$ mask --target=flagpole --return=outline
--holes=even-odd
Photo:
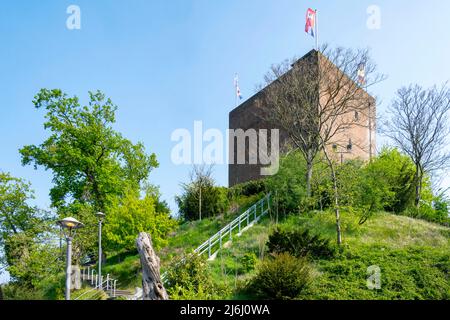
[[[315,36],[316,44],[316,49],[318,52],[319,48],[319,42],[318,25],[318,12],[316,8],[315,13],[315,28],[316,38]]]
[[[369,160],[371,163],[372,159],[372,118],[371,103],[370,98],[368,98],[369,102],[368,104],[369,120]],[[365,90],[367,95],[368,95],[367,88],[367,81],[365,84]]]
[[[236,72],[235,76],[234,87],[235,103],[235,107],[239,106],[238,105],[238,97],[237,93],[238,83],[239,79],[238,81],[238,75]]]

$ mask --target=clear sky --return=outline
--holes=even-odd
[[[24,145],[41,143],[47,135],[43,128],[43,111],[34,110],[31,101],[40,88],[59,88],[86,101],[88,91],[100,89],[119,106],[115,128],[134,142],[143,141],[147,151],[156,153],[161,166],[150,174],[150,181],[160,186],[163,196],[175,212],[174,196],[180,191],[179,183],[185,181],[191,168],[185,165],[177,166],[171,162],[171,149],[175,144],[170,138],[172,132],[179,127],[193,130],[194,120],[202,120],[204,128],[217,128],[224,131],[228,125],[228,114],[234,106],[233,76],[238,71],[243,99],[250,97],[270,66],[287,58],[303,55],[314,47],[314,40],[304,33],[306,8],[311,7],[319,11],[320,42],[355,48],[370,47],[381,72],[388,75],[389,79],[372,90],[382,101],[378,109],[381,116],[398,87],[414,82],[427,86],[450,80],[450,1],[369,0],[316,1],[282,0],[94,0],[46,0],[40,1],[2,0],[0,6],[0,169],[30,181],[36,191],[36,204],[45,208],[49,206],[50,172],[21,166],[18,149]],[[81,30],[70,30],[66,27],[67,7],[73,3],[81,8]],[[377,5],[381,12],[380,29],[369,29],[367,7]],[[219,184],[227,185],[227,165],[215,166],[214,175]]]

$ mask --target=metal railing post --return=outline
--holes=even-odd
[[[95,280],[94,277],[94,271],[96,270],[92,269],[91,272],[91,285],[93,285]]]
[[[249,219],[250,211],[247,211],[247,216],[246,214],[247,220],[247,227],[249,224]]]
[[[87,280],[90,280],[90,268],[88,265],[87,272]]]
[[[209,238],[208,241],[208,257],[211,257],[211,238]]]
[[[98,274],[96,274],[95,277],[95,286],[97,289],[98,285]]]
[[[230,222],[229,227],[229,238],[231,242],[232,239],[232,225]]]
[[[114,280],[114,285],[113,283],[114,287],[113,292],[113,296],[115,299],[116,295],[116,288],[117,280]]]
[[[110,290],[109,289],[109,286],[110,276],[111,275],[107,274],[106,283],[106,291]]]

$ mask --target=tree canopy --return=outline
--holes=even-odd
[[[158,166],[155,154],[146,155],[142,142],[134,144],[112,128],[115,121],[115,112],[118,108],[99,91],[95,92],[89,92],[89,104],[83,107],[77,97],[70,97],[58,89],[51,90],[43,89],[35,97],[33,102],[36,109],[45,108],[46,112],[44,128],[50,131],[51,135],[41,144],[24,146],[20,151],[23,165],[33,164],[35,168],[41,166],[53,172],[53,186],[50,192],[52,206],[59,208],[64,207],[74,202],[89,203],[95,210],[104,211],[112,196],[123,194],[124,185],[138,190],[141,182],[147,179],[151,169]]]

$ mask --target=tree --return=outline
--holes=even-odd
[[[210,217],[224,212],[228,206],[228,202],[226,189],[215,186],[215,182],[212,176],[212,166],[203,166],[194,166],[194,167],[190,174],[190,181],[181,185],[183,189],[183,194],[175,198],[179,208],[179,211],[183,219],[188,220],[201,220],[203,216]]]
[[[311,196],[311,181],[314,160],[321,151],[330,168],[334,191],[334,203],[336,219],[337,239],[338,244],[342,242],[340,226],[339,199],[335,165],[336,157],[330,153],[333,145],[346,147],[349,145],[358,146],[363,149],[367,147],[355,140],[349,143],[349,138],[346,132],[355,127],[368,127],[371,132],[375,114],[375,100],[363,90],[359,72],[361,65],[365,66],[364,86],[366,90],[386,77],[376,72],[377,66],[370,58],[368,50],[355,50],[339,48],[330,49],[325,45],[318,51],[314,51],[303,59],[273,66],[265,78],[265,82],[269,85],[259,103],[266,109],[264,117],[285,131],[296,148],[300,150],[307,164],[306,177],[307,195]],[[371,144],[368,151],[371,153]]]
[[[23,165],[33,164],[36,169],[39,165],[53,172],[53,186],[50,192],[52,206],[57,209],[59,215],[71,214],[78,218],[85,223],[86,228],[80,230],[74,244],[74,253],[76,258],[82,253],[90,250],[95,252],[95,234],[93,230],[97,225],[94,213],[98,211],[104,212],[113,202],[116,197],[121,197],[127,189],[139,190],[141,183],[147,179],[150,171],[158,165],[155,154],[147,155],[142,143],[134,144],[112,128],[115,121],[115,112],[118,108],[99,91],[95,92],[89,92],[89,105],[82,106],[76,96],[69,97],[59,89],[50,90],[42,89],[35,97],[33,102],[36,109],[46,108],[46,120],[44,128],[49,130],[51,134],[42,144],[25,146],[20,150]]]
[[[28,203],[29,200],[34,199],[34,193],[29,183],[25,182],[24,180],[13,177],[8,173],[0,173],[0,245],[3,245],[5,241],[9,236],[23,232],[27,232],[31,235],[35,235],[42,232],[44,228],[44,222],[49,220],[47,214],[36,207],[30,206]]]
[[[8,173],[0,173],[0,244],[4,253],[7,269],[13,279],[22,285],[29,286],[35,286],[48,275],[47,271],[51,270],[53,271],[58,270],[59,264],[57,252],[58,248],[53,244],[54,230],[52,227],[54,221],[48,212],[40,210],[36,207],[29,205],[28,202],[34,198],[34,193],[29,184],[21,179],[15,178]]]
[[[155,248],[159,249],[166,244],[166,239],[168,234],[176,228],[177,221],[170,217],[170,213],[167,207],[160,203],[159,198],[159,194],[154,192],[156,188],[148,187],[145,196],[141,199],[138,193],[132,190],[128,190],[123,198],[117,199],[118,203],[112,206],[106,219],[104,229],[106,241],[105,243],[107,248],[118,250],[129,251],[135,249],[135,245],[136,235],[141,232],[145,232],[151,234]]]
[[[398,89],[396,97],[389,108],[391,119],[387,121],[383,130],[386,135],[393,140],[398,147],[411,158],[415,166],[415,205],[417,209],[420,206],[423,183],[425,173],[432,174],[439,170],[444,169],[450,164],[450,153],[447,148],[449,142],[448,137],[450,133],[449,115],[450,109],[450,91],[445,83],[441,88],[434,87],[425,89],[418,85],[412,85]]]
[[[39,146],[31,145],[23,147],[20,151],[23,165],[34,164],[35,167],[42,166],[47,170],[52,170],[54,175],[53,181],[54,185],[50,193],[53,206],[57,208],[65,206],[71,201],[77,201],[91,204],[95,210],[104,211],[110,195],[121,195],[124,185],[131,185],[138,190],[139,184],[147,178],[151,169],[158,166],[154,153],[147,157],[142,143],[133,144],[119,133],[113,130],[112,125],[115,121],[115,112],[118,108],[99,91],[95,93],[89,92],[90,100],[88,106],[81,106],[77,97],[70,98],[59,89],[52,90],[42,89],[35,97],[33,102],[36,108],[45,108],[47,112],[44,128],[51,131],[52,135]]]

